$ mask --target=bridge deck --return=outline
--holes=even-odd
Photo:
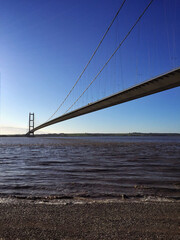
[[[89,113],[93,112],[109,107],[126,102],[159,92],[176,87],[180,86],[180,68],[177,69],[172,71],[142,83],[107,97],[95,102],[89,104],[85,106],[58,117],[45,123],[40,125],[29,132],[27,134],[34,132],[38,130],[56,123],[60,122],[79,116]]]

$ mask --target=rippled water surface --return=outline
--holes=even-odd
[[[63,197],[74,196],[106,197],[121,196],[123,193],[129,196],[148,195],[168,197],[180,197],[179,191],[180,187],[180,137],[167,137],[81,137],[47,138],[43,137],[25,138],[6,137],[0,138],[0,196],[37,196],[42,197],[52,195]]]

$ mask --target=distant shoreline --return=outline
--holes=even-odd
[[[104,137],[115,136],[119,137],[128,136],[163,136],[180,136],[180,133],[144,133],[135,132],[131,133],[63,133],[55,134],[57,133],[47,134],[35,134],[34,138],[35,137]],[[10,135],[2,134],[4,135],[0,135],[0,137],[27,137],[27,135],[25,134],[14,134]]]

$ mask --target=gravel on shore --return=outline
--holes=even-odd
[[[144,239],[153,240],[157,239],[170,240],[176,240],[180,239],[179,230],[180,232],[180,217],[179,219],[180,202],[152,201],[144,202],[140,201],[75,201],[49,202],[31,201],[26,200],[24,201],[0,201],[0,240],[13,239],[19,240],[30,239],[40,239],[83,240],[95,239],[118,240],[137,240]]]

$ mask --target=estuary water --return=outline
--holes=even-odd
[[[152,196],[180,199],[180,136],[149,136],[143,137],[124,136],[120,137],[36,137],[32,138],[18,137],[0,137],[0,197],[42,198],[47,197],[68,198],[81,197],[102,198],[128,196],[126,197]]]

